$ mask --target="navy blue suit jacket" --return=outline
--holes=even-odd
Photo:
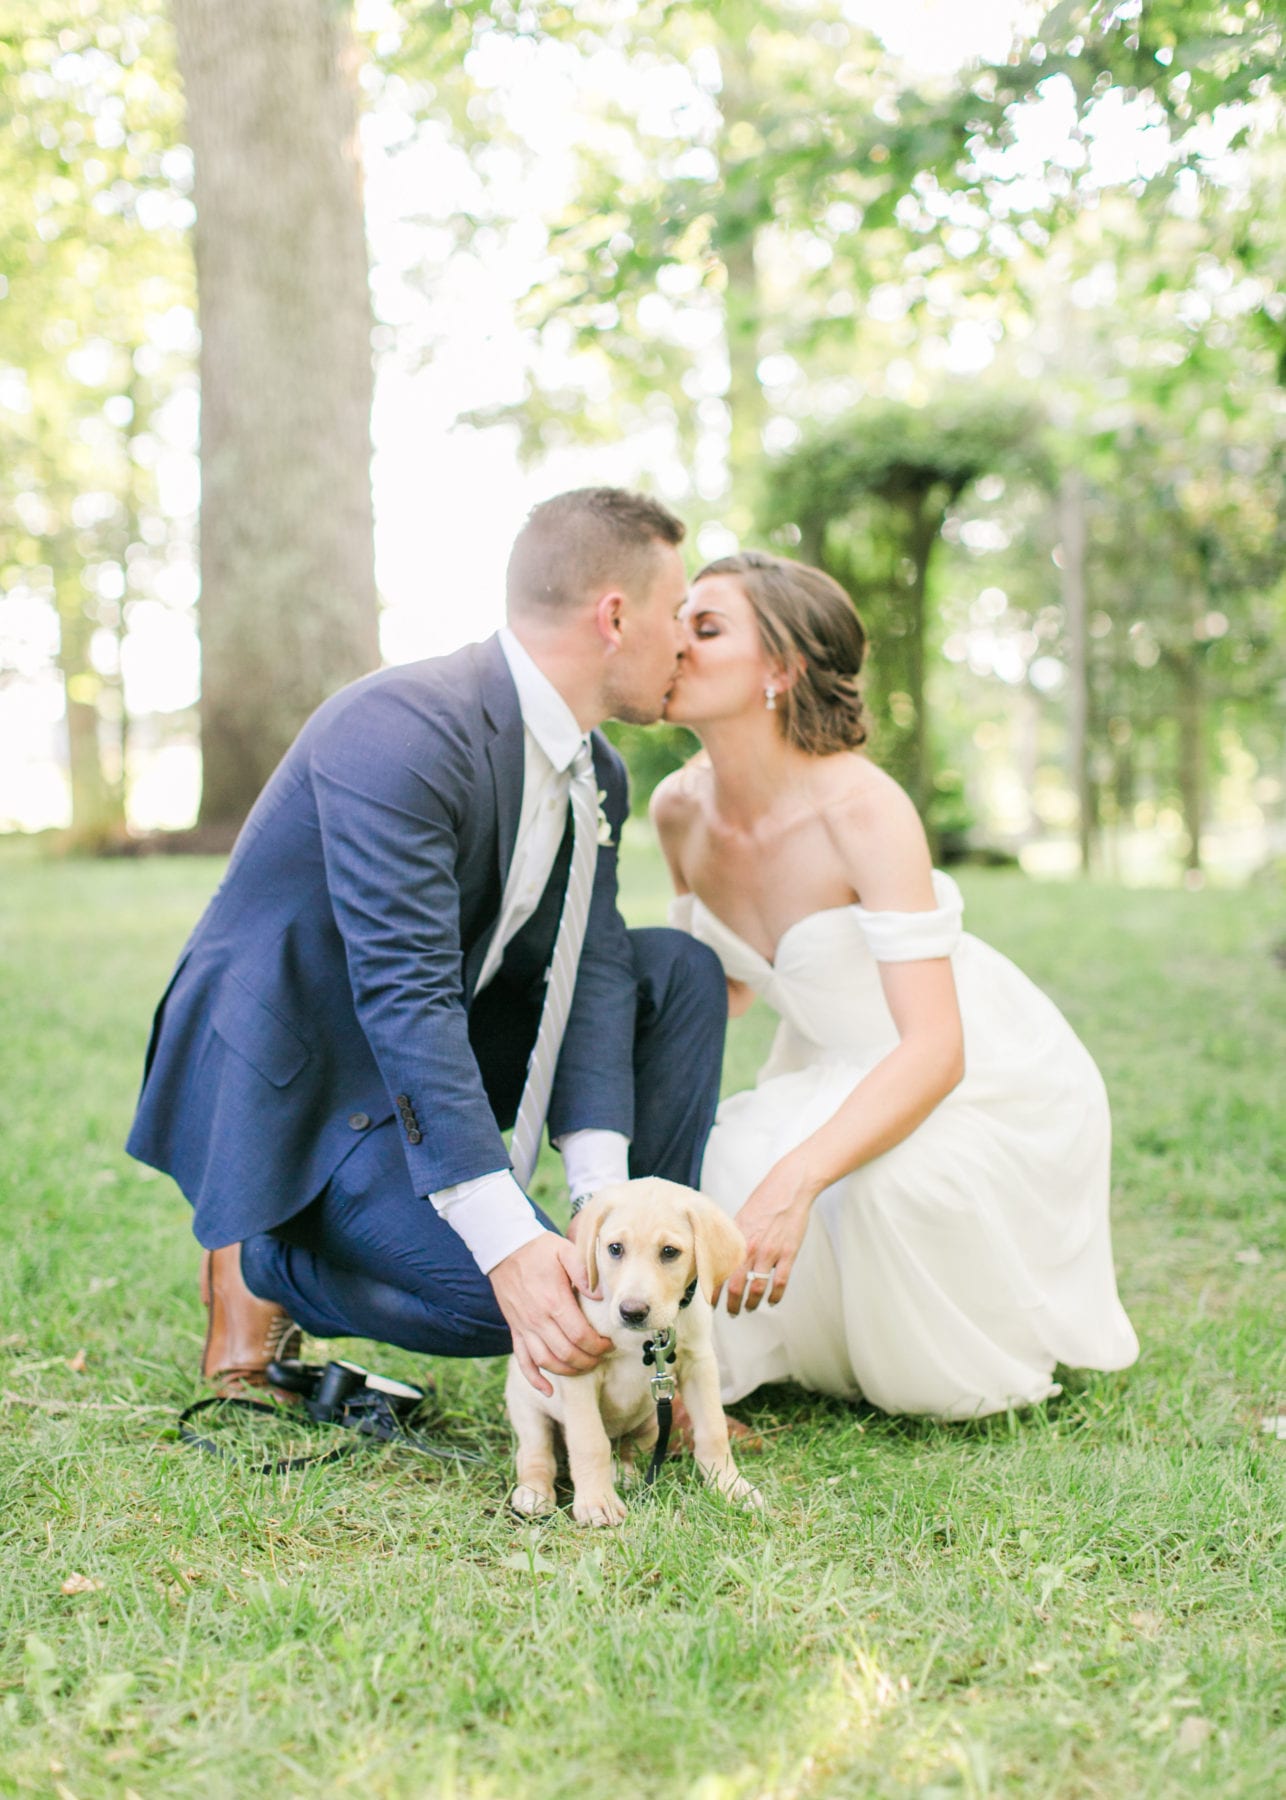
[[[517,694],[497,638],[448,656],[378,672],[334,695],[308,721],[253,807],[218,889],[183,952],[154,1022],[129,1153],[172,1175],[194,1206],[196,1236],[211,1248],[283,1223],[318,1195],[365,1129],[392,1117],[402,1095],[421,1141],[401,1131],[413,1191],[423,1195],[509,1164],[468,1031],[475,985],[496,923],[519,821],[524,769],[523,729]],[[593,1126],[633,1134],[633,1044],[637,988],[629,942],[616,905],[616,849],[627,806],[625,766],[597,733],[592,749],[614,841],[601,847],[584,947],[548,1116],[552,1134]],[[497,993],[515,995],[514,1026],[530,1048],[570,862],[571,824],[536,912],[506,949]]]

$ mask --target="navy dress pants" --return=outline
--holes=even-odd
[[[242,1272],[253,1294],[278,1303],[307,1331],[319,1337],[355,1336],[433,1355],[476,1357],[509,1353],[510,1335],[489,1283],[456,1233],[411,1186],[397,1122],[391,1119],[367,1132],[313,1203],[286,1223],[242,1244]],[[667,928],[630,931],[639,989],[634,1051],[635,1131],[630,1150],[630,1176],[656,1175],[695,1187],[717,1104],[727,1010],[724,974],[712,951],[685,934]],[[496,1031],[487,1029],[485,1009],[471,1033],[489,1098],[503,1127],[513,1122],[529,1047],[513,1029],[499,1029],[505,1009],[496,1006]]]

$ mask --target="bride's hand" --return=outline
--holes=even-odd
[[[747,1240],[746,1262],[727,1281],[727,1312],[734,1317],[743,1308],[753,1312],[764,1299],[775,1305],[783,1295],[806,1230],[815,1190],[788,1157],[773,1166],[736,1215],[735,1222]],[[770,1279],[750,1280],[752,1274]]]

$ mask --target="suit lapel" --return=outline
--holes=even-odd
[[[497,918],[476,941],[468,954],[464,974],[466,1001],[471,997],[495,928],[515,848],[520,816],[524,777],[525,751],[521,713],[516,689],[498,638],[494,637],[481,646],[479,682],[483,710],[491,733],[485,750],[492,782],[495,808],[498,873]]]
[[[502,894],[515,849],[523,790],[525,752],[522,719],[517,693],[499,639],[493,638],[485,644],[481,686],[483,709],[493,733],[486,748],[495,797],[499,876]]]

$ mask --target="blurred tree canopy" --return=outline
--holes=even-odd
[[[7,129],[0,137],[0,588],[9,652],[0,659],[0,680],[33,674],[50,655],[63,679],[75,837],[85,847],[100,847],[123,834],[129,722],[123,703],[121,651],[131,607],[169,607],[189,570],[191,516],[163,509],[157,476],[172,415],[190,393],[194,292],[188,245],[190,158],[179,142],[180,109],[170,32],[159,0],[69,5],[63,0],[4,0],[0,7],[0,86]]]
[[[965,389],[920,406],[885,401],[866,406],[772,463],[761,518],[780,541],[798,544],[802,559],[824,568],[845,586],[858,604],[874,649],[867,689],[881,723],[880,759],[925,810],[933,793],[925,682],[930,565],[950,509],[980,477],[1007,474],[1039,480],[1048,471],[1041,454],[1039,414],[1031,402]]]
[[[926,655],[950,635],[930,559],[942,534],[964,532],[989,458],[956,460],[952,434],[972,407],[1011,512],[994,530],[1028,557],[1013,573],[1031,600],[984,624],[1048,684],[1032,698],[1047,711],[1056,674],[1086,861],[1102,824],[1126,819],[1140,778],[1155,803],[1175,797],[1195,867],[1209,784],[1234,698],[1239,731],[1268,716],[1281,684],[1264,621],[1282,618],[1282,545],[1263,517],[1275,512],[1281,412],[1269,389],[1283,371],[1281,72],[1284,9],[1280,4],[1057,5],[1005,63],[918,84],[837,3],[566,8],[459,7],[407,34],[405,69],[431,79],[462,140],[478,148],[504,134],[505,86],[479,79],[482,49],[501,40],[582,60],[587,106],[600,120],[564,209],[548,222],[546,273],[525,302],[532,348],[525,394],[472,418],[513,423],[529,459],[567,442],[668,429],[693,475],[689,510],[745,537],[756,517],[847,581],[871,616],[880,752],[925,804],[950,750],[928,733],[929,691],[961,679],[960,667]],[[1138,438],[1149,431],[1195,468],[1198,444],[1238,440],[1231,459],[1257,493],[1254,556],[1231,556],[1232,517],[1194,579],[1174,487],[1157,461],[1141,463]],[[593,74],[614,56],[642,75],[617,89]],[[1113,526],[1126,490],[1149,515],[1145,529]],[[1023,393],[1028,413],[986,444],[1009,396]],[[1230,612],[1212,600],[1217,565],[1241,582]],[[1197,678],[1236,656],[1257,673],[1238,682]],[[1151,541],[1145,581],[1129,555]],[[1281,755],[1260,737],[1267,769]]]
[[[857,594],[877,642],[871,677],[882,753],[930,808],[943,793],[1008,836],[1076,827],[1087,862],[1122,829],[1174,816],[1194,868],[1210,814],[1282,813],[1285,584],[1280,500],[1286,372],[1286,155],[1282,139],[1284,0],[1061,1],[1006,58],[931,77],[910,72],[836,0],[591,0],[576,6],[478,0],[431,6],[388,0],[363,38],[362,102],[452,146],[474,178],[410,276],[433,292],[444,238],[479,260],[521,240],[534,278],[519,308],[527,355],[522,387],[462,421],[506,430],[529,462],[569,444],[635,443],[648,480],[692,520],[695,557],[716,556],[761,526],[781,549],[822,559]],[[76,829],[90,843],[120,832],[128,746],[120,673],[139,608],[191,618],[192,496],[162,492],[190,419],[193,374],[192,177],[168,21],[158,0],[0,0],[0,103],[11,123],[0,200],[0,526],[0,679],[56,662],[66,697]],[[513,101],[536,92],[575,112],[569,165],[541,219],[506,212],[506,172],[538,160]],[[641,800],[691,739],[623,730]],[[293,656],[326,671],[326,608],[293,621]],[[301,526],[263,482],[259,538],[297,545]],[[405,365],[442,349],[413,325],[381,330]],[[292,274],[288,233],[256,253],[265,281]],[[321,0],[272,0],[320,10],[341,25],[350,9]],[[349,467],[337,487],[357,506],[365,476]],[[282,644],[260,655],[269,683],[284,673]],[[227,733],[207,709],[211,753]],[[259,153],[265,182],[280,146]]]

